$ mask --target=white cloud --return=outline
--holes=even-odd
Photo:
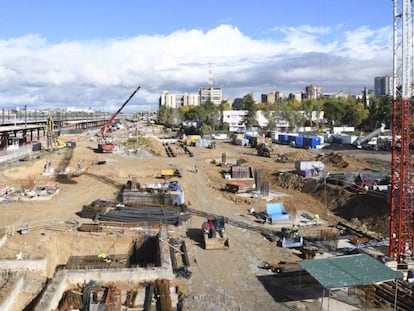
[[[223,87],[224,95],[231,98],[251,92],[265,93],[279,89],[285,93],[301,91],[310,83],[320,84],[325,91],[335,91],[351,87],[358,91],[365,86],[372,87],[374,76],[390,73],[392,62],[391,28],[371,29],[367,27],[344,31],[342,26],[330,28],[305,25],[296,27],[281,27],[270,30],[268,39],[256,39],[248,37],[232,25],[221,25],[204,32],[197,29],[179,30],[168,35],[140,35],[135,37],[85,41],[66,41],[55,44],[48,43],[46,39],[34,34],[0,41],[0,106],[28,105],[32,107],[56,107],[60,106],[91,107],[108,111],[115,111],[139,84],[143,87],[127,107],[137,109],[137,105],[142,104],[146,106],[150,103],[155,107],[161,92],[166,89],[172,92],[197,92],[198,88],[207,84],[209,64],[213,64],[214,83]],[[278,40],[270,37],[276,32],[282,35]]]

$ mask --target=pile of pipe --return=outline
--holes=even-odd
[[[132,206],[118,205],[115,209],[111,209],[105,213],[99,214],[97,218],[100,221],[107,221],[131,223],[165,224],[169,224],[178,225],[186,221],[190,218],[190,213],[187,212],[178,207],[170,207],[148,206]]]

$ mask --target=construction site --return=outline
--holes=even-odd
[[[412,68],[412,59],[397,67],[394,77],[403,74],[399,87],[394,80],[392,137],[383,145],[370,145],[386,126],[353,141],[350,135],[340,139],[350,142],[346,145],[335,140],[323,143],[321,137],[288,132],[269,136],[248,131],[211,135],[188,135],[149,121],[120,119],[120,112],[140,89],[140,85],[111,117],[64,124],[49,117],[44,125],[16,126],[0,130],[4,144],[11,140],[18,147],[21,141],[33,147],[25,155],[11,152],[0,158],[0,311],[414,310],[413,190],[412,190],[412,77],[397,68]],[[412,26],[407,36],[402,38],[402,55],[412,55]],[[411,1],[403,2],[403,12],[393,18],[411,18]],[[39,141],[34,144],[31,139],[37,134]]]
[[[193,145],[171,133],[168,139],[158,127],[141,122],[136,125],[149,143],[133,148],[125,146],[122,142],[137,130],[133,127],[112,132],[113,152],[96,151],[97,138],[89,132],[61,137],[63,141],[72,141],[64,147],[38,151],[23,160],[2,163],[1,226],[1,278],[0,304],[3,310],[313,310],[328,309],[343,310],[392,309],[398,281],[398,310],[409,310],[413,308],[407,277],[410,267],[399,271],[386,267],[389,226],[388,191],[361,186],[359,191],[350,191],[348,186],[361,184],[362,180],[373,185],[388,175],[390,170],[390,153],[355,150],[342,151],[302,149],[275,143],[269,154],[259,156],[256,149],[232,144],[231,139],[214,141],[215,147]],[[332,289],[316,278],[306,262],[345,257],[362,262],[371,259],[367,266],[381,265],[380,278]],[[305,177],[303,171],[308,164],[330,174],[316,173]],[[44,190],[29,196],[23,194],[37,189]]]

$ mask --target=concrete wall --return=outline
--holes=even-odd
[[[91,280],[98,282],[134,282],[138,283],[146,281],[154,281],[157,279],[165,279],[172,280],[174,277],[169,250],[169,244],[164,242],[168,240],[168,235],[166,227],[162,227],[159,233],[159,239],[161,263],[161,267],[147,268],[102,269],[66,270],[57,271],[52,281],[48,285],[37,306],[37,310],[42,310],[49,311],[57,308],[63,293],[74,285],[79,284],[87,283]]]
[[[7,239],[7,234],[4,234],[0,239],[0,247],[1,247],[6,243]]]
[[[0,311],[14,311],[13,307],[13,303],[17,295],[18,295],[22,288],[24,283],[24,279],[23,276],[19,276],[15,281],[13,288],[6,298],[0,305]]]
[[[43,258],[44,259],[30,259],[14,260],[8,259],[10,260],[0,260],[0,268],[3,270],[21,270],[38,271],[42,271],[46,273],[47,265],[47,259]]]

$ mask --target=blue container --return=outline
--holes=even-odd
[[[294,142],[295,140],[295,146],[298,147],[303,147],[304,143],[304,137],[302,136],[296,136]]]
[[[316,146],[320,145],[320,138],[314,137],[305,137],[304,140],[304,147],[307,148],[316,148]]]
[[[335,137],[334,135],[333,139],[333,143],[338,144],[342,144],[342,138],[340,137]]]
[[[279,134],[278,136],[278,140],[280,144],[288,144],[289,140],[289,139],[288,135],[284,134]]]
[[[290,135],[289,134],[288,139],[289,144],[291,142],[295,142],[296,141],[296,137],[298,136],[294,135]]]

